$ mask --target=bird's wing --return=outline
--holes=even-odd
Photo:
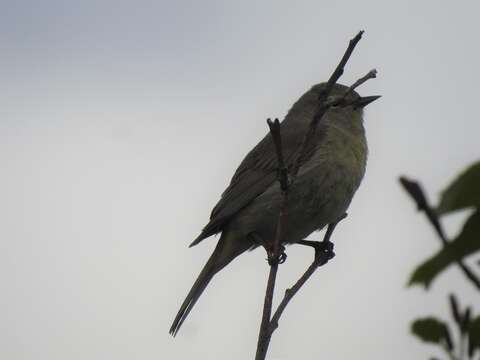
[[[272,137],[268,133],[247,155],[236,171],[229,185],[212,211],[209,222],[204,228],[199,236],[194,240],[190,246],[196,245],[203,239],[221,231],[226,223],[239,211],[267,189],[277,179],[277,158]],[[309,91],[302,96],[291,108],[280,125],[284,160],[288,168],[298,156],[304,137],[309,126],[310,121],[314,115],[318,105],[318,98],[315,92]],[[306,151],[305,162],[309,161],[309,155],[313,154],[316,147],[321,141],[325,130],[321,121],[317,127],[312,144]]]
[[[204,228],[201,233],[190,246],[196,245],[203,239],[221,231],[224,224],[235,214],[241,209],[262,193],[276,180],[277,168],[277,160],[273,142],[270,135],[267,135],[248,153],[237,169],[229,185],[212,211],[209,222]]]
[[[236,171],[228,187],[223,193],[221,198],[212,211],[209,222],[204,228],[199,236],[194,240],[190,246],[196,245],[203,239],[221,231],[225,223],[234,215],[266,190],[277,178],[277,174],[278,164],[274,144],[270,134],[267,134],[246,156]],[[299,152],[303,140],[303,136],[296,134],[291,134],[292,136],[282,136],[284,158],[287,166],[291,165]],[[291,129],[287,126],[282,126],[282,134],[287,134]]]

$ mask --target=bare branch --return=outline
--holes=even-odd
[[[287,221],[288,190],[290,185],[288,181],[288,173],[284,161],[279,122],[277,118],[274,122],[267,120],[275,146],[277,156],[279,173],[278,180],[283,193],[283,197],[280,209],[276,230],[272,253],[267,249],[269,260],[270,269],[265,298],[261,325],[257,345],[256,360],[264,360],[266,356],[273,331],[270,318],[272,310],[272,304],[277,272],[280,259],[280,250],[285,234],[285,228]],[[297,174],[301,164],[304,162],[307,151],[313,138],[318,124],[331,105],[326,103],[329,96],[334,85],[344,72],[344,68],[350,57],[355,47],[362,37],[363,31],[360,31],[354,38],[350,40],[349,45],[339,63],[329,79],[324,89],[319,96],[317,109],[301,145],[299,155],[296,159],[291,170],[292,182]],[[285,308],[289,301],[314,272],[320,266],[325,264],[328,260],[325,256],[318,256],[303,276],[299,280],[290,291],[291,295],[281,304],[282,308],[277,309],[275,319],[275,329],[278,325],[278,321]],[[337,223],[329,225],[327,232],[328,236],[328,241]],[[359,83],[358,80],[353,86],[357,86],[369,79],[366,79]]]
[[[286,307],[290,301],[296,294],[300,289],[318,268],[326,264],[334,255],[333,251],[328,249],[315,255],[315,259],[305,272],[293,286],[285,291],[285,295],[274,314],[270,322],[270,337],[278,327],[278,323],[281,316]],[[329,225],[324,237],[323,243],[327,245],[330,241],[331,236],[337,224],[346,217],[346,213],[345,215],[335,222]],[[333,243],[332,245],[332,250],[333,250]]]
[[[264,360],[266,356],[270,342],[271,335],[270,334],[270,319],[272,310],[272,306],[274,290],[276,281],[276,277],[278,269],[278,263],[270,265],[269,279],[268,278],[263,310],[262,319],[257,345],[256,355],[255,360]]]
[[[279,175],[279,180],[282,192],[288,192],[288,171],[284,161],[282,145],[282,141],[280,131],[280,121],[276,118],[273,122],[269,119],[267,119],[267,123],[270,129],[271,134],[274,142],[277,156]]]
[[[377,69],[371,69],[366,75],[359,79],[352,85],[351,85],[345,93],[340,99],[345,100],[347,96],[351,94],[355,89],[370,79],[372,79],[376,78],[377,73]]]
[[[344,54],[341,60],[337,66],[335,70],[330,77],[328,81],[324,92],[328,95],[320,95],[326,99],[331,91],[334,85],[343,74],[344,72],[344,68],[357,44],[361,39],[364,32],[362,29],[353,39],[350,40],[349,45]]]
[[[419,182],[402,177],[398,179],[405,190],[412,198],[415,202],[419,211],[423,211],[437,234],[444,247],[448,246],[450,243],[446,236],[437,214],[434,209],[430,206],[426,196]],[[456,262],[465,275],[474,285],[480,291],[480,280],[465,263],[461,259],[457,259]]]
[[[370,79],[372,79],[376,78],[377,72],[377,70],[375,69],[371,69],[366,75],[359,79],[352,85],[349,88],[346,94],[347,95],[354,91],[357,87],[361,85]]]
[[[344,54],[341,60],[327,82],[327,83],[324,89],[319,95],[318,101],[318,106],[314,116],[310,124],[301,146],[299,155],[292,168],[291,173],[292,179],[296,176],[301,165],[305,160],[307,151],[314,136],[313,136],[320,121],[329,108],[330,106],[327,101],[333,87],[344,72],[344,68],[352,53],[355,47],[360,40],[364,31],[360,31],[354,38],[350,40],[349,45]]]
[[[273,123],[270,119],[267,121],[275,145],[277,156],[279,172],[279,182],[283,192],[283,196],[276,228],[275,237],[272,247],[274,251],[267,251],[270,268],[264,302],[262,318],[257,345],[256,360],[264,360],[266,356],[270,342],[270,320],[272,309],[273,296],[280,259],[280,249],[285,232],[284,228],[286,224],[288,197],[288,176],[284,161],[280,129],[280,124],[277,118]]]
[[[347,98],[356,88],[370,79],[376,78],[377,71],[374,69],[372,69],[364,76],[359,79],[352,85],[347,89],[343,95],[327,100],[326,104],[327,108],[334,106],[341,106],[343,107],[352,105],[357,107],[359,99],[353,99],[347,100]]]

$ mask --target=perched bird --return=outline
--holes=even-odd
[[[303,161],[300,165],[294,182],[289,191],[286,231],[284,235],[285,243],[295,243],[304,239],[310,234],[339,219],[346,211],[364,175],[367,157],[367,146],[363,121],[363,108],[380,96],[361,97],[353,90],[344,99],[352,105],[331,107],[320,121]],[[242,253],[259,245],[255,238],[271,240],[274,236],[283,194],[277,180],[278,169],[276,153],[272,137],[268,133],[246,156],[236,171],[229,185],[212,211],[209,222],[189,247],[193,246],[210,236],[221,232],[221,236],[212,254],[196,280],[178,312],[170,328],[170,333],[175,336],[186,317],[214,275]],[[319,105],[319,95],[325,87],[325,82],[314,86],[297,100],[280,125],[284,156],[287,167],[291,167],[298,156],[305,135]],[[331,100],[343,96],[347,91],[347,87],[336,83],[330,93]]]

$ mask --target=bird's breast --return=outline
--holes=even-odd
[[[363,133],[355,136],[341,129],[330,129],[309,158],[300,168],[296,177],[289,191],[287,215],[287,234],[285,238],[285,242],[296,242],[304,238],[313,232],[338,219],[347,209],[364,175],[367,155],[366,141]],[[275,233],[275,228],[283,198],[278,182],[276,180],[267,190],[252,201],[248,206],[241,210],[231,222],[229,228],[234,231],[239,231],[246,235],[253,231],[265,238],[272,238]]]

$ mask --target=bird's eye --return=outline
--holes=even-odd
[[[339,103],[339,97],[337,96],[329,96],[327,100],[327,103],[329,103],[331,108],[335,108],[338,107]]]

